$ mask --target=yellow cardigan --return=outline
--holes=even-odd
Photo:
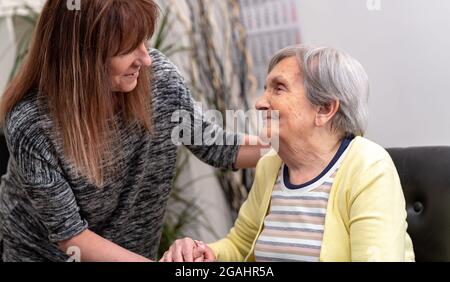
[[[320,255],[320,261],[328,262],[367,261],[414,261],[414,255],[412,242],[407,232],[405,201],[397,171],[388,153],[380,146],[362,137],[356,137],[352,142],[337,174],[330,193],[324,227],[324,233]],[[257,165],[255,179],[248,198],[241,208],[234,226],[225,238],[209,245],[219,261],[254,261],[254,249],[256,241],[262,231],[264,220],[269,210],[271,194],[283,160],[273,151],[261,159]]]

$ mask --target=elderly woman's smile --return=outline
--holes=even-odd
[[[299,71],[300,67],[295,57],[291,57],[283,60],[272,69],[267,78],[264,95],[257,101],[256,108],[263,111],[267,112],[266,119],[279,119],[279,128],[270,127],[272,134],[275,132],[279,134],[281,139],[288,139],[293,136],[296,132],[305,134],[306,130],[312,130],[314,123],[314,115],[316,111],[315,107],[308,101],[305,95],[305,91],[301,75]],[[268,126],[273,125],[273,121],[267,121]],[[277,111],[278,115],[274,115],[272,111]]]

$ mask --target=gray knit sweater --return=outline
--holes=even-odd
[[[123,145],[115,150],[121,150],[121,154],[117,154],[117,161],[121,164],[120,169],[107,176],[105,185],[98,188],[82,176],[77,176],[74,167],[62,152],[61,141],[51,137],[53,123],[46,112],[38,105],[36,93],[30,93],[8,114],[4,130],[11,157],[9,161],[7,174],[2,177],[0,189],[0,248],[3,247],[2,257],[4,261],[66,261],[69,257],[58,249],[57,242],[69,239],[87,229],[131,251],[155,260],[162,229],[163,219],[173,180],[177,154],[177,147],[171,140],[172,129],[179,123],[171,122],[172,113],[177,110],[184,110],[193,118],[198,120],[191,125],[201,127],[200,131],[223,130],[208,123],[194,109],[193,101],[184,81],[178,70],[166,57],[156,50],[150,50],[154,74],[152,100],[154,123],[154,131],[152,135],[142,131],[137,123],[127,124],[117,115],[120,133],[117,137]],[[194,145],[183,144],[200,159],[213,166],[231,169],[237,157],[238,146]],[[223,138],[235,139],[234,145],[239,135],[225,134]],[[222,135],[216,134],[217,139]]]

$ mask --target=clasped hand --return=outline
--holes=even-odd
[[[216,258],[211,248],[210,248],[204,243],[200,241],[194,240],[190,238],[185,238],[183,239],[176,240],[164,254],[160,261],[161,262],[215,262]]]

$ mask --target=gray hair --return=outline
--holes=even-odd
[[[332,128],[345,134],[364,135],[368,121],[368,108],[369,88],[368,77],[362,65],[356,60],[344,52],[328,47],[317,47],[301,45],[296,45],[285,48],[277,52],[271,60],[268,72],[272,71],[273,68],[284,59],[292,57],[296,57],[299,63],[307,98],[313,105],[320,106],[326,106],[335,100],[339,100],[340,106],[338,111],[332,121]]]

